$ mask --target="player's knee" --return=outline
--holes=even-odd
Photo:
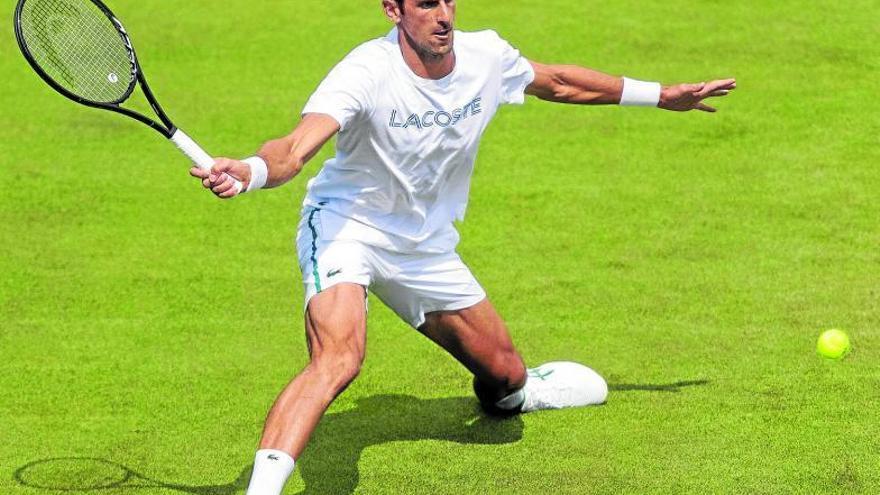
[[[313,356],[310,366],[314,371],[318,373],[326,380],[328,389],[336,395],[343,390],[352,382],[356,379],[360,372],[363,359],[363,354],[353,349],[347,350],[323,352],[317,355]]]

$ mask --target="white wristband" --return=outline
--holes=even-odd
[[[633,106],[656,107],[659,105],[662,88],[661,84],[657,82],[648,82],[623,77],[624,84],[620,102],[620,106]]]
[[[241,161],[249,165],[250,169],[250,180],[246,192],[257,190],[265,186],[268,179],[268,168],[265,160],[258,156],[252,156]]]

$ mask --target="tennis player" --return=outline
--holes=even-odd
[[[366,296],[370,289],[407,323],[444,348],[474,374],[476,395],[488,413],[505,414],[603,403],[608,390],[602,377],[575,363],[557,363],[529,374],[504,324],[477,280],[455,251],[459,236],[452,222],[464,219],[470,180],[481,136],[502,104],[522,104],[526,94],[548,101],[577,104],[613,104],[656,107],[676,111],[716,111],[703,100],[724,95],[736,87],[734,79],[670,86],[617,77],[577,66],[548,65],[530,61],[493,31],[463,32],[454,30],[455,4],[454,0],[382,0],[385,15],[396,25],[387,35],[359,45],[331,70],[304,107],[301,121],[290,135],[264,143],[257,155],[240,161],[219,157],[210,173],[193,168],[191,174],[222,199],[237,195],[229,175],[241,180],[247,192],[277,187],[291,180],[331,137],[338,135],[335,155],[309,183],[297,237],[299,262],[305,287],[305,326],[311,361],[283,390],[268,414],[247,495],[279,495],[310,436],[330,403],[356,378],[364,358],[367,313]]]

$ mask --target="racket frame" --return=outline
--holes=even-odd
[[[133,45],[123,25],[106,5],[99,0],[88,0],[94,5],[111,21],[128,52],[134,77],[122,97],[112,102],[96,102],[75,94],[65,88],[45,72],[36,61],[28,48],[21,26],[21,17],[25,3],[30,0],[18,0],[14,15],[15,36],[21,52],[31,67],[48,85],[67,98],[85,106],[112,111],[132,118],[149,126],[173,142],[195,165],[204,170],[210,170],[214,162],[213,158],[184,132],[173,124],[156,99],[143,73]],[[151,108],[162,123],[160,123],[140,113],[120,106],[125,101],[129,98],[138,84]],[[242,182],[230,176],[234,187],[238,193],[243,190]]]
[[[20,50],[31,67],[48,85],[67,98],[86,106],[112,111],[125,115],[146,124],[166,137],[170,139],[177,129],[157,101],[141,69],[136,52],[124,26],[115,16],[109,8],[99,0],[88,0],[93,4],[112,22],[123,42],[129,54],[134,77],[127,90],[122,97],[112,102],[98,102],[87,99],[70,92],[45,72],[36,61],[27,46],[21,26],[21,17],[24,6],[28,0],[19,0],[16,6],[14,17],[15,34]],[[150,118],[137,112],[120,106],[125,101],[129,98],[138,84],[139,84],[149,104],[161,121],[161,124]]]

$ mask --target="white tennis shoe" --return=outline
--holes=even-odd
[[[602,404],[606,401],[608,390],[607,382],[597,373],[584,365],[572,362],[550,362],[536,368],[528,369],[528,378],[524,388],[525,398],[521,411],[526,412],[548,409],[558,409]]]

